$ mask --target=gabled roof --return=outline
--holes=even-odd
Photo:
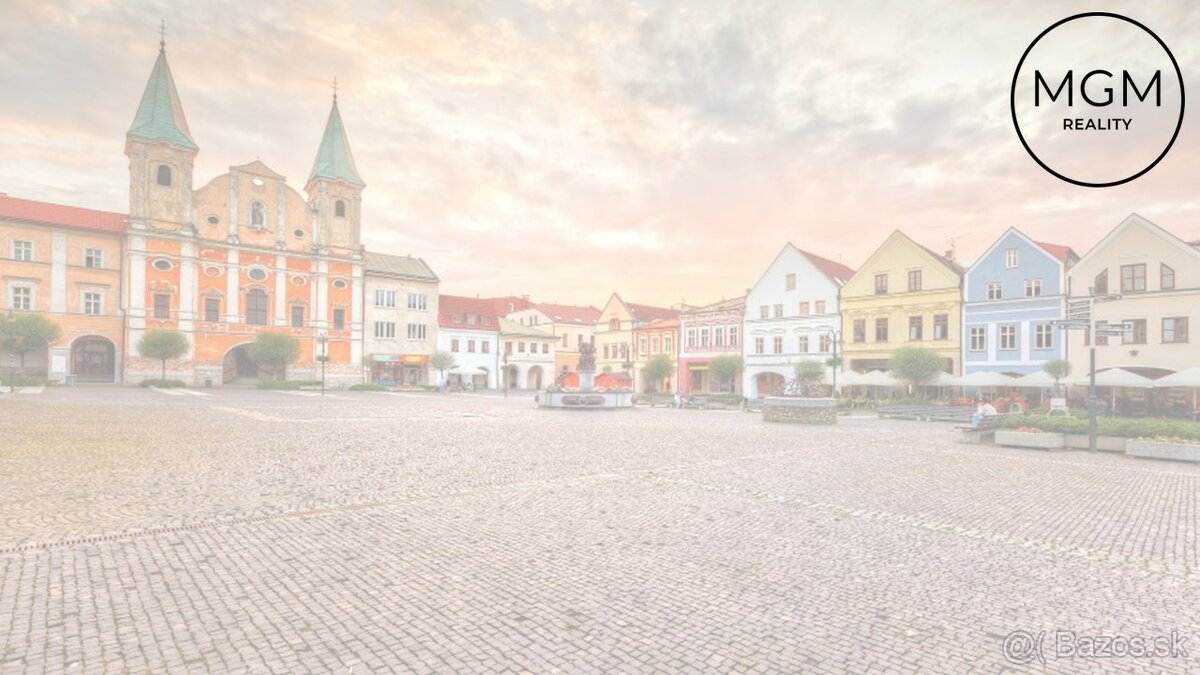
[[[474,298],[470,297],[449,295],[439,295],[439,326],[448,328],[490,331],[494,332],[498,330],[498,316],[494,309],[494,305],[491,299]],[[475,317],[475,323],[470,323],[469,317]]]
[[[628,308],[636,323],[644,323],[658,320],[678,317],[679,311],[674,309],[624,302],[625,306]]]
[[[656,329],[671,328],[677,328],[681,325],[678,316],[674,317],[658,319],[647,323],[635,326],[634,331],[652,330]]]
[[[551,339],[555,337],[552,333],[547,332],[534,327],[521,324],[503,317],[498,317],[498,324],[500,332],[504,335],[521,336]]]
[[[596,323],[600,316],[601,310],[593,306],[581,306],[563,305],[552,303],[534,303],[533,307],[539,310],[555,323],[568,323],[585,325]]]
[[[843,286],[854,274],[855,270],[845,265],[801,249],[797,248],[804,256],[810,260],[817,269],[839,287]]]
[[[1079,257],[1070,246],[1049,243],[1045,242],[1034,242],[1039,246],[1065,264],[1068,265],[1078,260]]]
[[[492,314],[497,317],[504,316],[512,312],[523,310],[535,306],[526,296],[510,296],[512,295],[487,298],[476,298],[490,304]]]
[[[1200,250],[1174,235],[1163,228],[1136,213],[1131,213],[1107,234],[1083,256],[1077,261],[1073,267],[1082,269],[1085,262],[1099,251],[1108,246],[1117,235],[1130,226],[1136,224],[1141,226],[1170,244],[1179,248],[1200,259]]]
[[[199,150],[191,136],[165,54],[165,49],[161,48],[149,78],[133,121],[126,136],[147,140],[160,141],[194,151]]]
[[[230,167],[231,171],[237,171],[253,175],[279,180],[286,180],[285,177],[269,168],[260,160],[257,159],[246,164]]]
[[[42,225],[66,227],[101,232],[109,234],[120,234],[125,230],[126,214],[61,205],[4,196],[0,196],[0,219],[7,219]]]
[[[365,187],[365,183],[359,175],[344,127],[335,97],[308,182],[311,183],[314,179],[339,180],[360,187]]]
[[[982,252],[971,265],[969,271],[973,269],[983,261],[991,256],[994,251],[1011,235],[1016,237],[1025,242],[1026,244],[1061,263],[1065,269],[1077,261],[1078,257],[1069,246],[1039,242],[1033,240],[1016,227],[1010,227]]]
[[[725,299],[712,303],[706,305],[690,307],[680,312],[680,316],[687,316],[697,314],[729,310],[736,310],[740,311],[744,309],[746,297],[745,295],[735,298]]]
[[[902,232],[901,234],[925,251],[939,262],[961,277],[965,272],[965,268],[956,262],[912,239]]]
[[[401,256],[390,254],[370,252],[363,254],[366,274],[376,274],[432,281],[438,281],[438,278],[423,259],[410,256]]]

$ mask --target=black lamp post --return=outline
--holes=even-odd
[[[15,317],[13,308],[10,304],[7,314],[7,332],[6,347],[9,352],[8,358],[9,372],[10,393],[15,393],[15,381],[14,377],[15,357],[13,350],[15,346]]]
[[[508,361],[509,353],[507,347],[503,352],[502,356],[503,370],[503,380],[504,378],[503,387],[504,397],[508,398],[508,393],[510,376],[510,372],[508,366]]]
[[[328,335],[326,331],[321,331],[318,335],[318,340],[321,346],[321,395],[325,397],[326,381],[326,370],[325,365],[328,359],[327,352]]]
[[[833,370],[832,375],[832,379],[833,395],[836,400],[838,398],[837,381],[837,376],[841,365],[838,353],[838,348],[843,338],[843,333],[841,329],[826,329],[825,333],[831,340],[832,355],[830,362]]]

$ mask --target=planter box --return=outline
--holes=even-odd
[[[995,434],[995,444],[1007,447],[1019,447],[1049,450],[1064,448],[1066,444],[1064,434],[1051,432],[1037,433],[1008,430],[997,430]]]
[[[795,423],[806,424],[837,424],[837,407],[836,400],[829,398],[768,397],[764,400],[763,409],[763,420],[769,422]]]
[[[1127,443],[1129,439],[1121,437],[1099,435],[1097,439],[1097,449],[1102,451],[1117,452],[1125,452]],[[1077,449],[1088,449],[1089,445],[1089,438],[1087,434],[1066,434],[1066,447]]]
[[[1126,454],[1136,457],[1193,462],[1200,462],[1200,444],[1185,444],[1167,443],[1129,439],[1126,448]]]

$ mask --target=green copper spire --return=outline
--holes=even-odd
[[[340,180],[358,187],[365,187],[365,183],[359,176],[342,121],[337,103],[337,97],[335,92],[332,107],[309,179],[309,183],[318,178],[329,180]]]
[[[127,135],[140,139],[164,142],[195,151],[199,148],[192,139],[165,54],[165,48],[160,41],[160,51],[148,81],[134,119]]]

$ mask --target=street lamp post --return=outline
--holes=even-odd
[[[503,379],[504,377],[503,387],[504,397],[507,398],[508,394],[510,374],[508,367],[508,360],[509,354],[506,348],[502,355],[503,371]]]
[[[10,393],[15,394],[15,381],[14,377],[15,357],[13,350],[15,346],[15,316],[11,304],[7,313],[7,332],[6,347],[9,351],[8,360]]]
[[[328,335],[326,331],[321,331],[318,335],[318,340],[321,346],[321,395],[325,397],[326,381],[326,363],[328,359],[327,352]]]
[[[841,329],[826,329],[825,334],[830,337],[832,350],[831,364],[832,368],[832,379],[833,395],[835,399],[838,397],[837,380],[838,371],[840,370],[840,365],[838,353],[838,348],[843,338],[843,333]]]

